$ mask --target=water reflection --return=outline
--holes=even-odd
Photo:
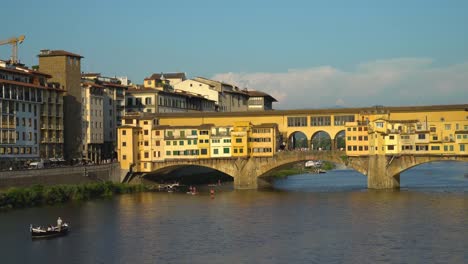
[[[0,214],[0,249],[10,249],[2,251],[2,263],[131,263],[381,263],[466,263],[468,195],[468,180],[459,176],[466,172],[466,165],[440,163],[423,165],[402,174],[402,191],[370,191],[366,189],[366,177],[352,171],[338,171],[317,175],[298,175],[275,183],[275,190],[230,191],[218,190],[215,199],[211,199],[208,193],[193,196],[174,193],[150,193],[117,196],[111,199],[49,207],[20,210]],[[31,241],[27,232],[28,223],[47,223],[55,220],[58,215],[71,222],[72,230],[68,236],[51,240]]]

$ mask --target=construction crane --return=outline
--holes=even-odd
[[[18,63],[18,44],[20,44],[24,41],[25,37],[26,36],[22,35],[18,37],[14,37],[6,40],[0,41],[0,46],[2,45],[11,44],[12,46],[12,54],[10,60],[12,64],[14,64]]]

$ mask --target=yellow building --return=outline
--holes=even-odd
[[[360,122],[348,122],[345,124],[346,130],[345,134],[346,146],[346,154],[349,156],[354,156],[369,155],[369,139],[368,126],[367,122],[363,122],[359,121]]]
[[[248,142],[249,140],[248,150],[249,156],[256,157],[270,157],[274,155],[278,148],[280,143],[279,134],[277,127],[277,124],[261,124],[259,125],[254,125],[250,131]]]
[[[199,127],[198,136],[198,142],[199,158],[211,158],[210,147],[211,129],[213,125],[203,125]]]
[[[163,127],[158,127],[158,129],[163,129],[164,133],[164,150],[166,159],[194,159],[198,158],[199,154],[198,139],[198,127],[177,127],[165,126]]]
[[[319,131],[327,132],[333,140],[339,134],[345,133],[346,145],[346,154],[350,156],[385,155],[451,155],[468,154],[466,150],[468,142],[468,105],[455,105],[451,106],[402,107],[342,109],[273,111],[263,112],[212,113],[194,114],[189,113],[179,114],[149,114],[145,116],[157,125],[147,128],[154,137],[149,146],[153,152],[152,166],[139,165],[143,171],[155,167],[155,163],[174,158],[174,151],[178,151],[177,158],[240,158],[273,156],[280,148],[280,144],[297,132],[302,132],[309,138]],[[144,136],[144,125],[138,120],[142,114],[125,117],[124,126],[140,127],[139,134]],[[190,142],[197,142],[196,147],[188,143],[188,135],[195,136]],[[141,163],[139,156],[134,154],[132,163]],[[144,149],[145,143],[140,142],[137,149]],[[125,149],[120,145],[120,150],[129,151],[133,149]],[[119,153],[119,159],[123,158],[123,153]],[[192,150],[198,151],[194,157]],[[123,166],[128,166],[128,159]],[[170,156],[165,155],[170,151]],[[144,158],[144,153],[139,155]]]
[[[135,169],[139,172],[139,165],[135,168],[133,168],[134,165],[139,164],[140,160],[138,157],[139,150],[138,139],[141,128],[139,127],[129,125],[125,125],[119,127],[117,131],[118,135],[118,142],[117,146],[118,158],[120,165],[122,169]]]
[[[211,137],[210,154],[212,158],[222,158],[231,157],[231,151],[232,147],[231,140],[231,135],[232,127],[228,126],[230,127],[212,127],[211,130]]]
[[[249,145],[248,142],[248,137],[252,126],[250,122],[246,121],[238,121],[234,123],[233,131],[231,133],[232,155],[232,157],[246,157],[249,155],[248,150]]]

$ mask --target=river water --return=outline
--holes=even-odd
[[[234,191],[225,186],[218,190],[213,200],[207,192],[194,196],[180,193],[149,193],[117,196],[110,199],[18,210],[0,213],[0,263],[245,263],[468,263],[468,178],[463,177],[468,171],[468,163],[456,163],[446,162],[422,165],[401,174],[401,191],[374,191],[366,189],[366,178],[354,171],[338,170],[318,175],[296,175],[276,182],[273,190]],[[53,223],[58,216],[70,223],[72,229],[68,236],[47,240],[31,241],[28,231],[29,223]]]

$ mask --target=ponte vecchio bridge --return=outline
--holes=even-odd
[[[127,117],[126,126],[119,128],[119,159],[123,170],[131,168],[142,175],[159,171],[186,166],[199,166],[211,168],[234,177],[234,188],[243,189],[258,188],[258,179],[276,168],[295,162],[320,159],[344,164],[367,176],[368,180],[368,187],[374,189],[399,188],[400,173],[412,167],[428,162],[445,160],[468,161],[468,151],[464,149],[468,144],[468,104],[460,105],[419,106],[409,107],[380,107],[333,109],[295,110],[279,110],[256,112],[214,113],[164,113]],[[254,129],[256,125],[269,124],[277,129],[279,144],[272,143],[272,153],[256,153],[252,147],[243,155],[219,156],[213,155],[207,157],[195,156],[160,156],[155,158],[145,152],[154,153],[159,147],[164,154],[164,140],[182,140],[190,137],[183,135],[167,138],[163,131],[180,127],[202,127],[208,124],[215,128],[232,126],[235,122],[248,122]],[[311,143],[318,133],[328,135],[330,140],[329,148],[319,150]],[[120,136],[121,131],[127,129],[138,139],[130,139],[136,142],[132,148],[135,154],[131,154],[121,144],[130,140]],[[297,132],[303,134],[307,142],[302,149],[294,149],[294,136]],[[157,129],[165,136],[158,145],[154,144]],[[149,140],[150,146],[137,143]],[[340,138],[343,144],[341,147],[338,143]],[[141,132],[149,129],[151,133]],[[124,154],[128,160],[122,160]],[[184,149],[186,145],[178,147]]]

